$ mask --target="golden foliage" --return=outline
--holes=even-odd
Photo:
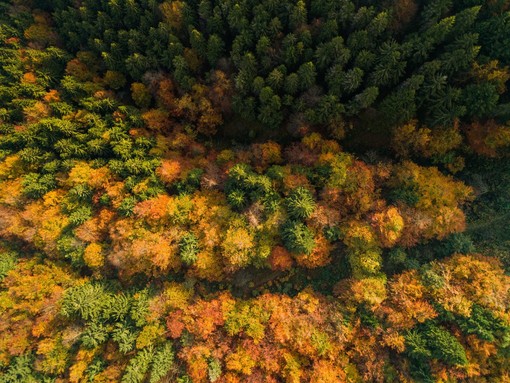
[[[179,161],[175,159],[171,159],[167,160],[163,160],[160,167],[156,169],[156,173],[159,177],[165,184],[169,185],[176,180],[179,176],[181,172],[181,166]]]
[[[422,167],[407,161],[395,169],[394,178],[388,183],[401,188],[406,187],[412,189],[417,200],[413,207],[401,206],[400,213],[404,219],[405,224],[402,234],[402,244],[411,245],[415,243],[422,237],[428,239],[436,237],[440,239],[451,233],[463,231],[465,224],[465,217],[459,206],[473,198],[473,192],[472,188],[459,181],[454,180],[451,176],[445,176],[435,167]]]
[[[272,250],[270,256],[268,260],[271,266],[271,269],[276,270],[288,270],[292,267],[293,263],[293,259],[291,254],[282,246],[275,246]]]
[[[131,95],[133,99],[134,102],[141,108],[146,108],[150,105],[152,97],[149,91],[145,85],[141,83],[139,83],[135,82],[131,84]]]
[[[372,224],[378,236],[379,241],[383,247],[392,247],[397,242],[404,227],[404,221],[397,208],[395,207],[390,207],[383,212],[375,213],[372,218]]]
[[[21,161],[19,155],[9,155],[4,158],[0,163],[0,180],[14,179],[20,176],[23,169]]]
[[[503,94],[506,90],[506,83],[510,78],[510,73],[508,67],[502,67],[498,60],[491,60],[486,63],[482,64],[475,62],[473,64],[473,68],[472,73],[475,78],[480,81],[485,81],[494,83],[497,87],[500,94]]]
[[[228,265],[234,270],[247,265],[250,260],[251,252],[254,246],[254,240],[253,235],[246,229],[241,227],[239,228],[233,227],[228,229],[222,244],[223,254]]]
[[[88,242],[99,242],[105,239],[108,233],[109,226],[112,222],[115,216],[115,213],[108,209],[101,209],[96,216],[86,221],[75,229],[75,234],[77,238],[83,241]]]
[[[395,330],[413,328],[416,323],[422,323],[437,316],[437,313],[429,302],[426,289],[422,284],[417,270],[407,271],[392,278],[388,284],[388,299],[380,310],[387,316],[388,321]]]
[[[237,372],[242,374],[249,375],[251,374],[252,370],[256,366],[256,361],[252,359],[251,355],[244,350],[239,349],[235,352],[230,354],[226,359],[226,367],[228,370]]]
[[[14,355],[21,355],[28,351],[35,350],[39,345],[36,339],[42,336],[47,337],[54,336],[57,330],[56,323],[59,308],[57,304],[65,289],[80,281],[69,269],[58,266],[48,261],[39,264],[37,258],[24,262],[20,262],[16,268],[12,270],[2,283],[4,288],[0,293],[0,331],[3,335],[0,339],[0,360],[5,360]],[[65,352],[60,345],[51,342],[57,342],[56,337],[53,341],[49,339],[40,346],[50,348],[57,347],[54,355],[48,355],[49,358],[56,358],[41,367],[52,371],[61,371],[65,362]]]
[[[315,246],[313,250],[310,254],[301,254],[296,257],[297,264],[304,267],[310,268],[314,268],[324,266],[330,263],[331,259],[330,254],[332,246],[326,239],[323,235],[318,235],[315,239]]]
[[[510,128],[507,126],[499,124],[495,120],[490,120],[484,123],[474,122],[466,128],[466,136],[471,147],[477,154],[493,158],[498,157],[510,146]]]
[[[506,275],[496,259],[479,255],[462,255],[458,254],[442,262],[436,261],[432,263],[432,270],[440,279],[440,284],[431,286],[431,294],[445,309],[461,315],[470,316],[472,304],[475,303],[488,308],[496,312],[505,310],[510,291],[510,277]]]
[[[170,119],[170,115],[167,111],[160,109],[151,109],[141,115],[143,119],[149,128],[155,132],[162,132],[170,130],[172,126],[172,123]]]
[[[281,163],[282,159],[281,146],[273,141],[269,141],[261,144],[256,144],[252,145],[252,150],[254,161],[256,165],[256,169],[261,171],[270,165],[277,164]]]
[[[170,26],[176,30],[180,30],[182,23],[182,10],[184,6],[184,2],[180,1],[171,1],[173,0],[164,2],[160,5],[160,9],[163,15],[164,21],[168,23]]]
[[[157,323],[152,323],[143,327],[142,331],[139,334],[136,340],[136,349],[142,349],[149,346],[154,345],[163,335],[165,331],[163,327]]]
[[[404,125],[395,128],[393,132],[392,143],[392,147],[400,157],[407,158],[415,156],[421,156],[432,159],[439,162],[443,162],[443,158],[450,152],[459,148],[463,140],[459,127],[459,122],[457,119],[451,126],[441,127],[437,127],[433,129],[418,126],[418,122],[414,120]],[[462,161],[460,156],[453,161],[446,164],[450,171],[455,172],[461,170]]]
[[[22,78],[22,83],[30,84],[34,84],[37,82],[37,78],[35,74],[32,72],[28,72],[24,74]]]
[[[103,254],[102,247],[99,243],[91,243],[85,248],[83,257],[86,265],[92,268],[98,268],[104,265],[105,258]]]

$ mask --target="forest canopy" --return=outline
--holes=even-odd
[[[510,215],[510,0],[54,0],[0,0],[0,383],[167,383],[510,382],[510,232],[506,224]]]

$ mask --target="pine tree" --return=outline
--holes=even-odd
[[[14,252],[6,252],[2,251],[1,253],[0,251],[0,282],[6,277],[10,270],[14,269],[16,265],[17,260],[16,253]]]
[[[300,80],[300,86],[301,90],[308,90],[311,86],[315,84],[316,78],[316,72],[314,64],[312,62],[308,62],[301,65],[298,69],[297,74]]]
[[[289,221],[282,227],[282,231],[281,235],[285,246],[290,252],[297,254],[310,254],[313,250],[315,246],[315,243],[313,234],[307,226],[302,223],[293,221]]]
[[[179,254],[182,260],[185,264],[190,265],[194,263],[197,259],[197,255],[199,251],[199,243],[197,237],[192,233],[188,233],[183,236],[179,244]]]
[[[128,365],[125,370],[120,383],[141,383],[143,382],[148,371],[151,363],[154,357],[154,351],[152,347],[148,347],[141,350],[130,360]]]
[[[315,209],[316,205],[312,195],[309,190],[303,187],[298,187],[292,191],[286,200],[286,204],[288,211],[290,217],[297,220],[309,218]]]
[[[150,376],[149,383],[158,383],[167,375],[170,370],[174,365],[174,354],[171,342],[166,342],[157,348],[152,361],[152,365],[150,371]]]
[[[430,324],[426,328],[427,345],[428,344],[432,353],[432,357],[442,360],[448,364],[453,365],[467,365],[468,362],[465,351],[460,342],[452,335],[447,331],[440,327]]]

